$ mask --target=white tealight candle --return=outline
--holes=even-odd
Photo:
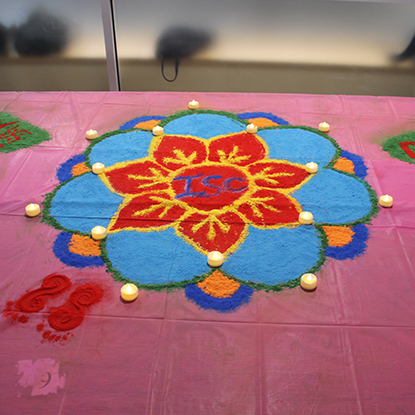
[[[392,207],[393,203],[393,197],[386,194],[387,195],[382,195],[379,199],[379,205],[383,207]]]
[[[299,216],[299,220],[300,224],[304,224],[307,225],[312,224],[314,219],[313,218],[313,214],[309,212],[301,212]]]
[[[330,126],[327,122],[323,122],[319,124],[319,131],[324,132],[328,132],[330,130]]]
[[[97,162],[92,165],[92,171],[93,173],[99,175],[97,174],[102,174],[105,170],[105,165],[101,163]]]
[[[199,107],[199,102],[194,100],[193,99],[190,103],[189,101],[188,108],[191,109],[198,109]]]
[[[257,126],[253,124],[249,124],[248,126],[247,124],[246,130],[247,132],[252,134],[256,134],[258,130],[258,127]]]
[[[316,288],[317,284],[317,278],[314,274],[308,273],[303,275],[302,276],[300,282],[301,287],[305,290],[309,290],[307,291],[313,290]]]
[[[153,131],[153,135],[158,136],[162,135],[164,132],[164,131],[163,127],[162,127],[158,125],[154,127],[153,126],[152,133]]]
[[[96,130],[91,129],[86,132],[86,137],[88,140],[92,140],[98,137],[98,134]]]
[[[305,166],[306,171],[313,174],[317,173],[318,169],[318,164],[317,164],[313,162],[309,162],[311,163],[307,163]]]
[[[208,265],[211,267],[219,267],[223,264],[224,260],[223,254],[218,251],[213,251],[208,253]]]
[[[41,211],[40,212],[40,208],[38,204],[34,204],[30,203],[32,204],[27,205],[25,209],[26,215],[30,217],[35,217],[39,215]]]
[[[129,284],[124,284],[121,289],[121,298],[125,301],[129,301],[127,302],[134,301],[138,296],[138,288],[133,284],[127,283]]]
[[[107,234],[107,231],[105,227],[99,226],[95,226],[91,231],[91,235],[94,240],[101,240],[105,238]]]

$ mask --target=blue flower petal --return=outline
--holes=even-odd
[[[246,120],[252,119],[255,118],[266,118],[274,122],[279,125],[288,125],[289,123],[285,120],[279,117],[278,117],[271,113],[259,112],[249,112],[247,113],[241,113],[237,114],[239,118]]]
[[[54,245],[53,250],[55,254],[60,260],[62,262],[67,265],[72,266],[79,268],[84,268],[90,266],[101,266],[105,265],[104,260],[99,256],[85,256],[79,255],[74,253],[69,250],[69,244],[73,234],[65,232],[61,232],[56,239]]]
[[[202,308],[207,309],[212,309],[221,312],[226,312],[234,310],[240,306],[249,302],[252,296],[254,290],[250,287],[241,285],[235,293],[231,297],[227,298],[216,298],[205,293],[195,284],[189,284],[185,289],[185,293],[188,298],[192,300],[198,305]]]
[[[152,133],[143,131],[133,131],[131,132],[118,134],[107,138],[96,144],[92,149],[90,153],[89,158],[91,165],[97,162],[103,163],[107,167],[119,162],[131,161],[145,157],[148,155],[149,146],[153,138]]]
[[[125,130],[134,128],[136,125],[142,122],[144,122],[152,120],[161,120],[167,118],[163,116],[141,116],[143,117],[138,117],[131,120],[124,124],[120,127],[121,130]]]
[[[72,172],[72,168],[76,165],[82,163],[86,161],[86,156],[84,155],[76,155],[59,166],[57,172],[57,176],[60,182],[63,182],[73,177]]]
[[[362,224],[358,224],[351,228],[355,233],[351,242],[343,247],[336,247],[328,246],[326,249],[326,255],[333,258],[340,260],[348,259],[352,259],[362,254],[366,250],[367,246],[367,241],[369,234],[368,230],[366,226]]]
[[[356,221],[364,217],[370,213],[372,208],[369,192],[362,182],[351,176],[329,169],[325,169],[320,171],[298,190],[293,193],[293,197],[300,203],[304,211],[309,211],[314,215],[314,219],[317,223],[340,224],[344,224]]]
[[[193,114],[174,119],[164,127],[164,132],[168,134],[189,135],[207,139],[220,135],[224,135],[230,133],[235,133],[246,130],[246,125],[234,119],[228,117],[215,114],[201,114]]]
[[[355,175],[362,179],[366,178],[367,172],[367,168],[361,156],[354,154],[347,151],[342,151],[341,156],[353,162],[354,166],[354,171]]]
[[[312,226],[300,226],[292,229],[284,228],[266,230],[249,227],[249,234],[244,242],[238,250],[227,258],[221,269],[225,272],[239,279],[272,285],[288,281],[297,278],[311,269],[318,263],[320,256],[321,241],[317,230]]]
[[[297,128],[290,128],[286,129],[275,129],[261,130],[256,134],[265,140],[269,148],[269,158],[276,159],[283,159],[294,163],[305,164],[310,162],[314,162],[318,164],[320,169],[326,166],[331,160],[336,153],[336,149],[330,140],[326,139],[318,134],[305,130]]]
[[[54,217],[59,223],[63,227],[67,229],[85,233],[89,233],[94,226],[102,226],[107,227],[112,217],[118,209],[119,204],[123,201],[123,197],[112,193],[100,179],[97,175],[90,173],[78,177],[64,184],[56,193],[51,203],[50,216]]]
[[[206,257],[198,252],[176,235],[174,229],[170,228],[164,231],[147,232],[125,231],[109,234],[106,241],[107,255],[113,267],[125,278],[143,284],[163,284],[191,279],[194,275],[201,274],[208,270]]]

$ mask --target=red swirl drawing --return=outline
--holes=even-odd
[[[65,331],[74,329],[82,323],[86,310],[92,305],[101,301],[103,294],[102,290],[98,287],[97,287],[88,284],[76,289],[70,296],[67,303],[55,309],[49,314],[48,319],[50,326],[57,331]]]
[[[49,275],[44,279],[40,288],[31,291],[23,295],[16,303],[16,305],[20,311],[29,312],[31,313],[40,311],[45,307],[46,297],[52,297],[62,293],[66,290],[70,288],[72,282],[66,276],[62,275]]]

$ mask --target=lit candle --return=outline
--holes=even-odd
[[[258,130],[258,127],[257,126],[253,124],[249,124],[248,126],[247,124],[246,130],[247,132],[252,134],[256,134]]]
[[[128,302],[135,300],[138,296],[138,289],[136,286],[136,285],[128,283],[128,284],[123,285],[121,289],[121,296],[124,301],[130,301]]]
[[[93,173],[99,175],[97,174],[102,174],[105,170],[105,165],[101,163],[97,162],[92,165],[92,171]]]
[[[88,140],[92,140],[98,137],[98,134],[96,130],[91,129],[86,132],[86,137]]]
[[[38,204],[30,204],[26,206],[25,211],[27,216],[31,217],[35,217],[39,215],[40,213],[40,208]]]
[[[308,225],[313,223],[313,214],[309,212],[301,212],[299,216],[299,220],[300,224],[303,224]]]
[[[308,273],[303,275],[302,276],[300,282],[301,287],[305,290],[309,290],[307,291],[313,290],[316,288],[317,284],[317,278],[314,274]]]
[[[190,103],[189,101],[188,108],[191,109],[198,109],[199,107],[199,102],[194,100],[193,99]]]
[[[382,195],[379,199],[379,205],[383,207],[392,207],[393,203],[393,197],[386,194],[387,195]]]
[[[100,240],[105,238],[107,234],[107,231],[105,227],[99,226],[95,226],[91,231],[91,235],[94,240]]]
[[[306,171],[313,174],[318,172],[318,165],[316,163],[312,162],[308,163],[305,166]]]
[[[330,125],[328,123],[324,122],[323,122],[319,124],[319,131],[324,132],[328,132],[330,129]]]
[[[208,265],[211,267],[219,267],[223,264],[224,260],[223,254],[218,251],[213,251],[208,253]]]
[[[153,131],[152,129],[153,135],[158,136],[163,134],[164,132],[164,131],[163,127],[162,127],[158,125],[154,127],[153,126]]]

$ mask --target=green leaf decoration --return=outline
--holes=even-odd
[[[50,135],[47,131],[33,125],[28,122],[15,117],[8,113],[0,112],[0,152],[7,153],[32,146],[51,139]]]

